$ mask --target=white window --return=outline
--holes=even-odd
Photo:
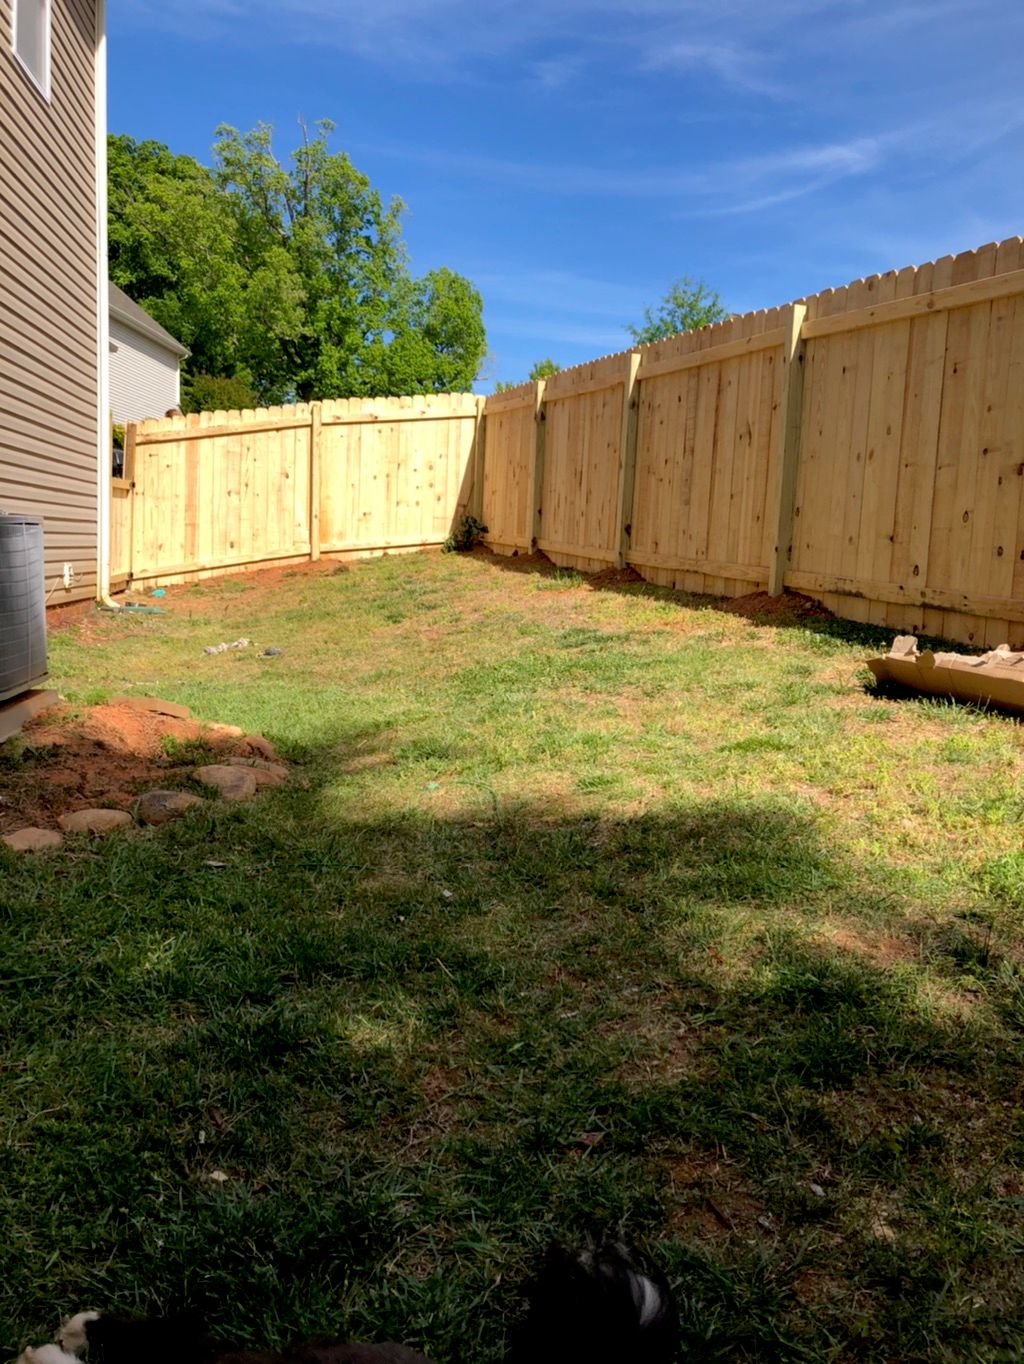
[[[15,0],[13,22],[13,45],[15,54],[46,100],[50,99],[50,62],[51,28],[50,0]]]

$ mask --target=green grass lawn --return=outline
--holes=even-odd
[[[1024,956],[1024,745],[1017,722],[946,705],[874,696],[861,661],[889,636],[835,624],[760,624],[642,584],[598,591],[574,573],[517,573],[488,558],[424,554],[362,563],[345,572],[228,579],[170,592],[166,616],[98,616],[51,637],[51,672],[72,703],[134,689],[187,703],[198,716],[266,733],[295,768],[296,780],[244,807],[219,806],[162,829],[75,843],[53,858],[0,856],[0,1300],[0,1357],[50,1334],[63,1312],[93,1305],[147,1312],[188,1302],[206,1311],[218,1335],[270,1343],[313,1332],[403,1339],[448,1364],[499,1361],[521,1274],[549,1238],[622,1225],[651,1248],[676,1282],[692,1360],[1012,1361],[1024,1355]],[[207,657],[201,647],[243,635],[284,652],[261,660],[256,647]],[[14,753],[0,772],[0,796],[25,761]]]

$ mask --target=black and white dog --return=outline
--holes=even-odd
[[[671,1364],[679,1345],[678,1314],[666,1276],[637,1251],[617,1241],[577,1252],[554,1247],[526,1291],[527,1310],[512,1339],[508,1364]],[[211,1341],[200,1318],[191,1315],[151,1320],[134,1320],[96,1312],[82,1312],[66,1321],[57,1343],[26,1349],[17,1364],[80,1364],[84,1356],[90,1364],[431,1364],[424,1355],[399,1344],[298,1343],[279,1353],[227,1348]]]

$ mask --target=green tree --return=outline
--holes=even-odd
[[[302,397],[397,394],[469,389],[486,350],[480,296],[467,280],[446,268],[412,279],[401,234],[402,201],[394,197],[388,204],[343,153],[332,153],[327,143],[334,124],[322,119],[311,135],[304,126],[302,145],[292,153],[290,169],[283,168],[272,151],[272,128],[262,123],[246,134],[221,125],[214,148],[216,179],[231,201],[242,241],[255,260],[271,250],[287,248],[306,297],[306,326],[294,345],[292,373],[297,394]]]
[[[211,172],[191,158],[174,155],[159,142],[136,143],[124,136],[110,138],[108,150],[110,213],[109,271],[112,279],[190,350],[186,374],[202,374],[223,377],[245,372],[262,401],[279,401],[292,391],[289,347],[304,327],[302,284],[285,249],[267,249],[257,257],[245,253],[231,203],[219,188]]]
[[[628,326],[628,330],[637,344],[647,344],[668,336],[697,329],[724,320],[727,314],[718,294],[702,281],[683,276],[672,284],[665,296],[655,310],[649,307],[645,309],[643,323],[640,327]]]
[[[562,366],[555,362],[549,357],[547,357],[535,363],[531,369],[528,376],[530,381],[536,381],[550,377],[561,371]]]
[[[200,411],[225,411],[252,409],[260,406],[260,397],[253,388],[249,376],[245,374],[229,376],[212,376],[200,373],[187,376],[182,386],[182,409],[185,413]]]
[[[562,366],[549,357],[534,363],[530,371],[526,382],[532,382],[547,378],[562,371]],[[496,393],[507,391],[519,385],[515,383],[498,381],[495,386]]]
[[[344,154],[331,151],[327,142],[334,126],[324,120],[304,134],[287,167],[273,153],[271,126],[262,123],[245,133],[223,124],[217,131],[212,170],[157,143],[112,136],[109,145],[111,277],[192,351],[186,375],[238,380],[265,403],[333,396],[395,394],[470,388],[485,352],[481,300],[467,279],[443,268],[416,280],[410,274],[401,232],[402,201],[386,203]]]

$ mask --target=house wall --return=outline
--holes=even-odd
[[[47,587],[50,604],[91,596],[95,592],[97,531],[96,478],[98,359],[94,89],[96,14],[95,0],[52,0],[51,95],[47,104],[12,53],[12,0],[0,0],[0,510],[43,516]],[[68,592],[62,587],[63,564],[74,567],[74,584]]]
[[[110,403],[114,421],[119,424],[164,416],[168,409],[179,405],[180,393],[179,363],[178,357],[156,342],[116,319],[110,318],[110,341],[117,349],[110,353]]]

